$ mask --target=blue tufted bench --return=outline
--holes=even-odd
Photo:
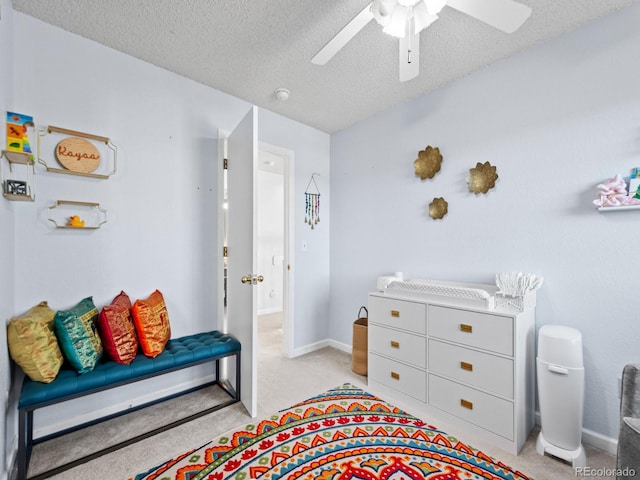
[[[27,478],[29,462],[33,445],[49,439],[150,405],[195,390],[191,389],[169,396],[56,433],[43,438],[33,439],[33,412],[40,408],[179,370],[208,362],[215,362],[215,381],[196,387],[201,388],[215,384],[220,386],[230,397],[228,401],[197,413],[186,418],[174,421],[154,430],[41,474],[33,478],[45,478],[126,446],[240,401],[240,359],[241,345],[233,336],[216,331],[212,331],[169,340],[164,351],[154,359],[139,353],[130,365],[118,364],[109,360],[101,361],[93,371],[82,374],[78,374],[67,365],[63,367],[54,381],[48,384],[33,381],[26,377],[23,383],[18,405],[19,421],[18,480],[23,480]],[[220,378],[220,358],[235,357],[235,370],[236,374],[235,389],[226,381]]]

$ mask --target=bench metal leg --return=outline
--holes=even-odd
[[[19,433],[18,456],[17,461],[18,465],[17,480],[24,480],[27,478],[28,468],[33,442],[33,410],[21,409],[19,411]]]

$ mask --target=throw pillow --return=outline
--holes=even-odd
[[[116,363],[126,364],[130,364],[136,356],[138,348],[138,342],[134,325],[131,313],[131,304],[130,299],[124,291],[120,291],[122,292],[114,298],[110,305],[104,306],[98,318],[98,329],[105,353]]]
[[[69,310],[57,311],[54,318],[54,329],[64,356],[78,373],[85,373],[94,369],[103,352],[103,348],[97,330],[96,324],[98,313],[91,297],[87,297]]]
[[[165,302],[162,294],[159,290],[155,290],[147,299],[141,300],[136,300],[132,308],[134,322],[142,350],[145,355],[154,358],[162,352],[171,334],[169,319]]]
[[[31,380],[46,383],[52,382],[56,377],[63,363],[63,357],[53,330],[53,321],[55,313],[48,305],[45,300],[32,308],[22,316],[12,318],[7,327],[7,338],[9,350],[11,357]]]

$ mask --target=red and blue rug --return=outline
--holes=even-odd
[[[311,480],[470,480],[490,479],[503,480],[530,480],[527,476],[492,458],[374,396],[351,385],[345,384],[286,409],[268,419],[232,431],[200,447],[187,452],[129,480],[252,480],[300,479]]]

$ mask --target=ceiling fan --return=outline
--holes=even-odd
[[[401,83],[415,78],[419,72],[419,33],[438,19],[438,14],[446,5],[507,33],[511,33],[518,29],[531,14],[531,8],[514,0],[373,0],[325,45],[311,60],[313,64],[324,65],[335,55],[366,25],[373,19],[383,27],[382,31],[399,39],[399,75]]]

